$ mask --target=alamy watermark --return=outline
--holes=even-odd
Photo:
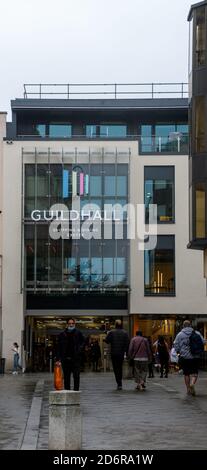
[[[102,211],[97,204],[89,203],[84,205],[80,205],[80,197],[75,197],[70,210],[65,204],[55,204],[51,206],[50,210],[33,210],[30,218],[36,222],[45,221],[49,221],[49,234],[52,239],[56,240],[61,239],[68,239],[79,240],[82,238],[86,240],[97,239],[95,240],[108,239],[126,239],[138,241],[138,249],[142,251],[156,249],[157,241],[157,205],[153,204],[149,205],[148,219],[148,223],[145,222],[145,204],[135,204],[128,203],[123,206],[119,203],[113,204],[105,204]]]

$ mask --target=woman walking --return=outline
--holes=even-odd
[[[143,337],[141,331],[137,331],[135,337],[131,339],[129,348],[128,355],[130,359],[134,359],[134,373],[135,381],[137,385],[136,389],[141,391],[146,388],[146,379],[148,367],[148,362],[152,360],[151,355],[149,344],[147,339]]]
[[[160,370],[161,374],[160,377],[163,378],[163,373],[165,373],[165,377],[167,378],[168,377],[169,367],[169,350],[168,345],[164,338],[164,336],[159,336],[158,338],[157,347],[157,351],[156,351],[159,355],[160,363],[161,367]]]

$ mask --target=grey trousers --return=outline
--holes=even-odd
[[[134,360],[134,372],[135,382],[139,385],[144,382],[146,381],[147,374],[148,368],[148,361],[142,361]]]

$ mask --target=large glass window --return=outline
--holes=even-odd
[[[46,135],[46,124],[36,124],[35,127],[35,134],[39,135],[41,137],[45,137]]]
[[[91,242],[83,240],[52,240],[49,235],[49,224],[42,219],[41,222],[37,222],[33,225],[27,221],[25,225],[26,265],[25,275],[27,288],[32,287],[39,289],[66,289],[80,288],[86,289],[90,288],[95,289],[127,286],[127,250],[124,244],[127,240],[115,240],[115,223],[112,229],[112,240],[96,241],[92,238]],[[37,209],[46,211],[50,209],[51,205],[60,202],[66,203],[70,210],[71,198],[63,198],[63,166],[59,164],[37,162],[37,164],[25,164],[25,215],[30,219],[32,210]],[[103,204],[118,204],[122,206],[127,204],[128,182],[128,164],[110,164],[104,165],[94,164],[90,166],[89,183],[89,194],[81,196],[81,208],[88,202],[95,203],[103,210]],[[68,172],[68,194],[72,194],[71,184],[72,165],[63,165]],[[89,167],[82,165],[81,171],[89,173]],[[124,225],[124,237],[126,238],[125,222]]]
[[[125,125],[105,124],[100,126],[100,136],[107,137],[117,138],[122,137],[120,138],[126,137],[127,133],[127,129],[126,125]]]
[[[89,125],[86,125],[86,135],[87,137],[91,137],[108,138],[106,137],[113,138],[122,138],[126,137],[127,133],[127,126],[123,124],[115,124],[111,123],[107,124],[108,123],[104,124],[98,125],[93,124]]]
[[[49,127],[49,137],[58,138],[67,138],[71,137],[72,133],[72,126],[68,124],[65,124],[57,123],[55,124],[50,124]]]
[[[91,175],[90,178],[90,196],[94,197],[95,196],[100,196],[102,191],[101,180],[101,176],[97,175]]]
[[[205,238],[206,234],[205,226],[206,222],[205,211],[205,184],[203,183],[197,183],[195,189],[196,210],[196,238]]]
[[[25,166],[25,217],[30,217],[32,210],[34,210],[35,206],[35,165],[29,165],[29,164]]]
[[[147,167],[147,165],[144,170],[145,184],[144,194],[145,200],[145,222],[148,223],[149,221],[149,204],[157,204],[157,223],[165,223],[174,222],[174,167],[170,166],[151,166]]]
[[[158,123],[151,124],[141,125],[141,147],[140,149],[142,153],[177,153],[184,152],[188,153],[188,125],[184,123],[164,123],[158,124]]]
[[[157,241],[157,247],[153,250],[147,250],[144,252],[145,270],[144,276],[145,278],[145,296],[171,296],[175,295],[175,255],[174,236],[170,235],[171,236],[158,236]]]
[[[42,287],[46,287],[48,286],[49,264],[49,249],[48,230],[48,226],[46,225],[39,225],[39,223],[36,227],[36,271],[37,287],[41,288]]]
[[[205,131],[206,125],[205,114],[205,96],[199,96],[195,97],[195,122],[196,142],[196,152],[204,152],[206,149],[206,129]]]
[[[35,229],[34,225],[28,225],[24,227],[25,247],[25,251],[26,267],[25,265],[26,271],[26,277],[28,284],[28,286],[33,286],[34,281],[34,277],[35,257],[35,241],[34,243],[35,237]]]
[[[206,57],[206,30],[205,11],[205,7],[201,8],[196,9],[196,66],[201,66],[205,64]]]

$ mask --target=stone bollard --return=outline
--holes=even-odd
[[[82,439],[82,416],[80,406],[80,391],[60,390],[62,391],[51,391],[49,394],[49,450],[62,450],[66,449],[71,450],[77,450],[81,449]]]

